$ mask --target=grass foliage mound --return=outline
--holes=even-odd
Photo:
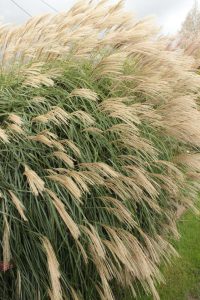
[[[193,60],[178,51],[171,51],[167,48],[168,40],[159,36],[157,30],[150,19],[138,21],[122,10],[122,2],[112,5],[103,0],[97,3],[89,1],[80,2],[67,12],[37,17],[18,27],[0,26],[0,61],[1,65],[0,82],[0,235],[0,259],[3,263],[0,275],[0,294],[4,300],[55,299],[83,299],[87,300],[102,299],[123,299],[123,290],[130,289],[134,297],[141,287],[148,293],[159,299],[155,284],[164,280],[158,269],[161,261],[168,262],[176,252],[168,241],[169,235],[179,236],[176,229],[176,213],[178,205],[195,208],[194,203],[199,185],[200,156],[197,152],[200,142],[200,116],[196,102],[200,79],[192,70]],[[6,271],[12,264],[13,268]]]

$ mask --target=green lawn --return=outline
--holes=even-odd
[[[161,300],[200,300],[200,217],[195,216],[191,213],[186,213],[179,222],[179,231],[181,234],[181,239],[174,244],[179,253],[181,257],[176,259],[171,266],[165,267],[163,268],[163,272],[165,276],[166,280],[166,285],[163,285],[158,288]],[[152,300],[152,297],[147,297],[143,297],[137,299],[139,300]],[[126,297],[126,300],[133,300],[133,298]]]

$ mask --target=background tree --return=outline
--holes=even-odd
[[[176,42],[174,44],[174,39],[172,44],[174,48],[178,47],[184,49],[185,53],[189,55],[191,55],[196,58],[199,58],[199,54],[200,34],[200,12],[199,8],[198,3],[199,2],[195,1],[193,7],[188,13],[185,20],[182,25],[181,29],[178,34],[176,38],[175,37]],[[199,60],[196,60],[197,66],[197,68],[199,64]]]

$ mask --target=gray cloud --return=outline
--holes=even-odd
[[[156,16],[158,24],[162,25],[164,33],[172,33],[177,31],[180,27],[188,11],[192,6],[192,0],[131,0],[126,0],[126,8],[132,11],[139,17],[143,17],[147,15],[152,15]],[[28,16],[16,6],[12,1],[8,0],[0,0],[0,18],[5,22],[18,24],[23,22],[27,20]],[[40,0],[15,0],[18,4],[24,8],[32,16],[49,12],[53,12],[53,10],[46,5]],[[75,0],[44,0],[47,2],[58,10],[65,10],[72,6],[75,2]],[[110,1],[114,2],[117,0],[112,0]]]

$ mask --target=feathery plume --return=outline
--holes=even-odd
[[[8,143],[9,143],[9,139],[6,133],[5,134],[5,129],[4,131],[1,127],[0,130],[0,138],[3,142]]]
[[[74,168],[74,164],[72,159],[65,153],[61,151],[55,151],[54,153],[53,151],[53,156],[57,157],[59,159],[67,164],[70,168]]]
[[[43,192],[44,190],[45,183],[44,182],[37,174],[36,172],[32,170],[26,165],[25,164],[25,169],[24,174],[26,177],[31,190],[34,195],[37,196]]]
[[[4,228],[3,231],[3,238],[2,242],[3,254],[3,262],[5,270],[6,270],[8,264],[10,264],[11,257],[10,240],[10,227],[8,222],[7,217],[4,212],[3,219]]]
[[[13,114],[11,114],[8,116],[8,120],[12,122],[13,123],[14,123],[19,126],[21,126],[23,123],[22,119],[17,115]]]
[[[8,191],[11,197],[12,202],[13,202],[17,210],[21,217],[24,221],[28,221],[28,220],[25,215],[24,210],[25,212],[25,208],[23,204],[22,203],[14,193],[10,190]]]
[[[60,175],[61,174],[57,175],[51,175],[46,177],[48,178],[56,183],[58,183],[65,187],[70,193],[70,194],[74,196],[76,200],[80,203],[82,202],[81,199],[82,194],[81,191],[77,185],[70,177],[65,175]]]
[[[83,88],[79,89],[75,89],[70,93],[69,97],[80,97],[85,98],[92,101],[97,101],[98,97],[98,95],[96,93],[89,89]]]
[[[55,253],[51,244],[47,237],[43,237],[42,240],[44,250],[46,254],[48,266],[49,273],[51,280],[51,289],[52,299],[57,300],[63,300],[61,287],[60,281],[60,277],[61,275],[59,269],[59,264],[56,257]]]
[[[54,192],[48,189],[46,189],[44,190],[48,193],[52,200],[55,207],[58,212],[71,233],[75,240],[77,240],[80,234],[80,231],[76,223],[75,223],[67,212],[65,207],[61,200],[60,200]]]

